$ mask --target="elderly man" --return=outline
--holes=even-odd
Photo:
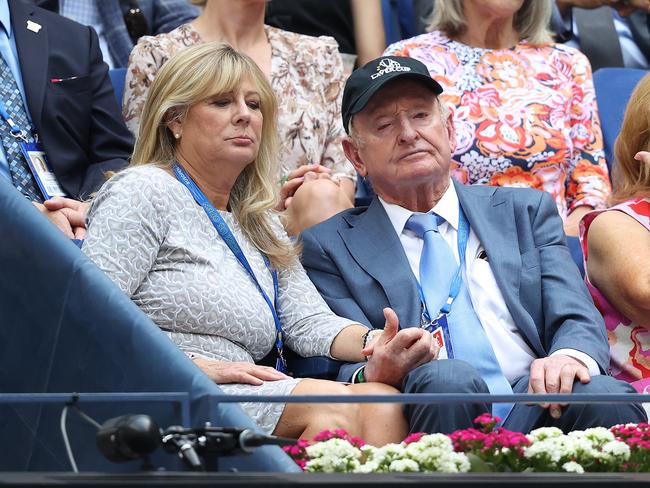
[[[345,381],[379,381],[399,387],[405,392],[510,393],[633,392],[633,388],[606,375],[609,361],[608,345],[602,318],[595,308],[566,247],[561,220],[549,194],[533,190],[460,185],[450,179],[450,163],[455,144],[453,119],[437,97],[443,90],[420,62],[409,58],[387,56],[374,60],[352,74],[345,86],[342,111],[344,124],[349,136],[344,142],[345,153],[360,174],[370,179],[377,195],[367,208],[353,208],[303,232],[303,262],[311,278],[334,312],[374,328],[366,337],[368,361],[361,365],[345,365],[338,378]],[[643,409],[637,405],[602,405],[538,406],[493,404],[493,413],[505,418],[505,427],[526,432],[536,427],[554,425],[565,430],[645,420]],[[489,405],[407,405],[412,431],[446,432],[469,426],[475,416],[488,410]],[[441,346],[438,358],[430,353],[431,335]]]

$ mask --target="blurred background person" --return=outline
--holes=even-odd
[[[589,213],[583,219],[581,225],[581,237],[587,273],[586,282],[597,307],[604,317],[611,351],[611,373],[616,378],[630,382],[640,392],[646,392],[650,383],[650,253],[650,75],[646,75],[637,86],[631,96],[624,117],[622,128],[615,145],[614,191],[610,199],[612,206],[606,210]]]
[[[155,35],[171,31],[180,25],[190,21],[198,16],[199,10],[184,0],[34,0],[37,5],[80,23],[94,28],[98,35],[103,58],[110,68],[119,68],[126,67],[130,53],[139,38],[145,35]]]
[[[277,141],[276,120],[277,102],[265,75],[252,59],[224,44],[208,43],[187,49],[172,58],[160,71],[152,84],[142,114],[141,126],[130,168],[114,176],[100,190],[89,212],[89,233],[82,250],[227,394],[391,394],[398,390],[382,384],[346,385],[336,382],[288,377],[283,358],[284,343],[303,356],[326,356],[359,362],[368,328],[333,314],[308,278],[273,209],[278,198],[272,175]],[[243,403],[242,407],[264,431],[282,436],[311,438],[324,429],[343,428],[375,445],[401,441],[407,431],[401,404],[313,404]],[[276,369],[256,364],[275,350]]]
[[[118,170],[126,166],[133,147],[133,140],[122,119],[99,47],[96,33],[88,27],[19,0],[0,0],[0,98],[11,121],[5,116],[0,117],[0,178],[5,178],[69,238],[83,239],[85,232],[86,199],[102,185],[108,172]],[[38,167],[30,167],[28,159],[37,156],[46,161],[49,172],[37,171]]]
[[[556,0],[553,4],[551,27],[558,41],[579,49],[587,56],[594,71],[602,67],[622,67],[648,69],[650,57],[650,0]]]
[[[268,3],[266,10],[266,24],[289,31],[312,36],[328,35],[336,39],[343,61],[347,78],[355,66],[362,66],[382,53],[386,46],[382,14],[382,0],[330,0],[326,2],[319,0],[276,0]]]
[[[461,183],[534,188],[552,193],[568,234],[577,236],[580,217],[594,208],[603,208],[611,189],[604,153],[594,89],[588,59],[577,50],[552,42],[547,27],[551,12],[550,0],[435,0],[431,32],[388,46],[385,54],[413,57],[425,63],[431,74],[445,89],[441,97],[453,109],[457,140],[452,175]]]
[[[281,144],[275,177],[281,188],[280,210],[284,210],[283,221],[286,229],[292,235],[353,205],[356,177],[353,166],[345,158],[341,145],[344,134],[340,114],[340,107],[343,84],[343,66],[335,39],[327,37],[316,38],[286,31],[265,25],[264,18],[266,1],[261,0],[194,0],[193,3],[204,5],[204,11],[195,21],[181,26],[168,34],[142,38],[131,54],[126,78],[123,105],[123,115],[130,130],[137,135],[140,117],[148,89],[161,66],[176,53],[190,46],[213,41],[225,42],[251,57],[267,76],[279,101],[278,128]]]

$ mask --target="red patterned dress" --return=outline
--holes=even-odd
[[[560,214],[564,218],[575,208],[582,205],[603,209],[611,187],[604,155],[602,138],[590,66],[586,57],[575,49],[559,44],[530,45],[524,41],[509,49],[494,50],[472,47],[450,39],[440,32],[435,31],[393,44],[386,49],[385,54],[413,57],[424,63],[432,75],[445,89],[441,97],[453,110],[457,142],[452,169],[454,177],[461,183],[534,188],[547,191],[553,195]]]
[[[642,326],[637,325],[614,308],[596,287],[591,284],[587,275],[585,280],[592,297],[596,306],[604,318],[610,347],[611,359],[610,363],[611,373],[615,378],[629,382],[640,392],[646,393],[650,391],[650,331]],[[650,199],[634,199],[617,205],[606,210],[623,212],[636,220],[650,232]],[[580,225],[580,236],[586,268],[588,259],[587,244],[588,229],[591,223],[602,211],[595,211],[584,216]]]

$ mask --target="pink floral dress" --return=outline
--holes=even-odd
[[[585,281],[596,306],[604,317],[611,353],[611,373],[615,378],[629,382],[640,392],[650,393],[650,346],[650,330],[637,325],[614,308],[596,287],[591,284],[587,274]],[[617,205],[606,210],[623,212],[636,220],[650,232],[650,199],[634,199]],[[584,216],[580,225],[580,236],[586,270],[588,258],[587,239],[589,228],[594,218],[604,211],[594,211]]]
[[[345,135],[341,119],[341,101],[344,82],[343,67],[337,44],[333,38],[324,36],[315,37],[293,33],[265,25],[265,31],[271,47],[271,84],[278,101],[278,129],[280,142],[278,178],[302,165],[319,163],[331,169],[333,175],[344,176],[356,181],[356,171],[344,154],[341,143]],[[123,115],[128,127],[135,135],[138,131],[140,118],[148,90],[158,71],[166,61],[176,53],[191,46],[203,43],[198,31],[190,24],[183,24],[173,31],[155,36],[142,37],[131,53],[127,70],[123,103]]]
[[[509,49],[493,50],[472,47],[450,39],[440,32],[435,31],[390,45],[384,54],[412,57],[423,62],[444,90],[441,97],[453,110],[457,142],[452,168],[454,177],[462,183],[517,187],[531,187],[549,192],[555,199],[560,214],[564,219],[575,207],[583,205],[602,209],[611,190],[603,148],[603,143],[589,62],[581,52],[561,44],[530,45],[524,41]]]

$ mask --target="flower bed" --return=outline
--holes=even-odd
[[[284,449],[305,472],[321,472],[374,473],[379,472],[425,472],[458,473],[474,471],[493,472],[650,472],[650,424],[617,425],[609,429],[600,427],[565,434],[556,427],[538,428],[527,435],[496,427],[499,419],[486,414],[475,419],[476,428],[455,431],[451,434],[412,434],[398,444],[389,444],[379,448],[365,444],[363,440],[349,435],[341,430],[321,432],[312,443],[303,440]]]

